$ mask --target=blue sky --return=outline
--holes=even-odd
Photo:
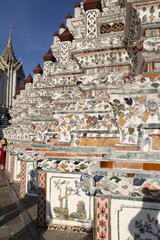
[[[33,76],[33,70],[38,63],[40,62],[42,69],[43,67],[43,56],[48,50],[53,42],[53,35],[56,30],[59,31],[59,25],[63,22],[65,25],[66,21],[66,15],[70,12],[71,15],[74,16],[74,5],[78,0],[0,0],[0,8],[1,12],[0,17],[0,55],[4,50],[8,42],[10,27],[10,22],[11,18],[13,19],[12,32],[12,43],[15,54],[17,59],[21,58],[23,62],[23,66],[26,78],[30,72]]]

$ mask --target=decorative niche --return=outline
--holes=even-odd
[[[124,23],[122,22],[119,22],[111,24],[107,23],[103,23],[100,28],[100,34],[105,34],[115,32],[120,32],[124,30]]]

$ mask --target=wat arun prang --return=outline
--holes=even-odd
[[[86,0],[81,3],[77,2],[74,6],[74,18],[69,13],[66,17],[66,26],[61,24],[59,30],[54,33],[54,41],[49,50],[43,57],[44,61],[43,71],[39,63],[34,70],[33,80],[31,74],[26,78],[22,88],[16,95],[10,114],[12,118],[10,121],[12,125],[4,130],[4,136],[8,139],[9,145],[7,149],[6,170],[10,172],[10,181],[21,181],[20,197],[27,195],[38,197],[38,224],[42,227],[46,225],[51,229],[79,232],[93,232],[94,239],[117,240],[150,239],[155,240],[159,239],[159,228],[160,217],[159,213],[160,189],[160,99],[160,1],[106,0]]]

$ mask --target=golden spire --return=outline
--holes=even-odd
[[[10,48],[12,45],[12,19],[11,17],[10,29],[10,33],[8,42],[7,47],[8,48]]]

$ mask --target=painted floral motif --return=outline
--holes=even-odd
[[[65,231],[77,233],[92,233],[92,228],[77,227],[73,227],[69,226],[70,227],[63,225],[49,224],[48,229],[51,230]]]
[[[127,52],[123,50],[124,51],[112,51],[108,52],[108,51],[104,53],[98,53],[93,55],[89,54],[91,55],[82,56],[78,56],[77,59],[79,63],[84,68],[92,66],[96,67],[98,65],[102,66],[105,65],[110,65],[114,63],[115,64],[119,63],[124,62],[129,64],[129,58]]]
[[[99,240],[109,240],[109,200],[106,198],[96,198],[95,200],[96,218],[96,224],[95,231],[96,239]]]
[[[94,115],[93,117],[89,117],[86,122],[89,127],[95,128],[98,122],[98,120]]]
[[[38,167],[43,169],[44,170],[49,170],[55,172],[71,172],[69,173],[76,172],[84,172],[88,170],[92,167],[98,162],[94,160],[92,161],[84,160],[86,161],[77,160],[73,161],[69,160],[55,159],[56,160],[50,159],[46,159],[43,161],[39,161],[38,163]]]
[[[100,240],[102,240],[106,238],[106,235],[102,230],[99,236]]]
[[[142,220],[144,219],[138,220],[136,220],[135,223],[135,229],[136,227],[139,231],[139,233],[135,234],[134,239],[140,240],[144,240],[146,239],[145,234],[147,234],[148,239],[155,239],[160,240],[160,233],[159,235],[160,229],[159,224],[157,219],[156,219],[149,214],[147,214],[147,221]]]
[[[57,119],[55,119],[50,123],[53,124],[56,128],[59,124],[59,123]]]
[[[106,227],[106,222],[104,220],[100,220],[102,221],[99,221],[100,227],[102,228]]]
[[[138,16],[141,20],[143,25],[144,24],[153,24],[153,22],[158,22],[156,23],[160,22],[159,13],[159,4],[157,3],[158,4],[151,5],[151,4],[143,6],[136,6],[137,14],[137,18]]]
[[[133,43],[131,47],[132,51],[135,53],[136,53],[143,50],[143,41],[145,40],[141,39],[140,40]]]
[[[93,187],[95,184],[95,182],[93,178],[88,174],[83,174],[82,176],[81,174],[80,180],[81,190],[85,192],[85,194],[89,196],[93,194]]]
[[[98,114],[85,113],[83,114],[56,114],[54,115],[55,119],[59,119],[59,121],[53,120],[43,122],[43,121],[38,122],[37,120],[35,121],[32,120],[32,124],[34,123],[35,127],[34,128],[34,138],[37,140],[41,140],[43,141],[45,136],[49,133],[56,134],[58,137],[58,141],[61,142],[70,142],[71,140],[71,135],[72,131],[81,130],[97,129],[99,130],[108,131],[112,130],[113,131],[117,131],[117,127],[112,114],[109,114],[109,109],[112,109],[107,105],[109,104],[105,104],[102,109],[103,111],[105,106],[107,110],[103,112]]]
[[[159,179],[152,180],[152,179],[135,178],[115,177],[109,177],[101,175],[94,175],[96,176],[94,179],[96,183],[95,195],[102,195],[100,194],[107,195],[111,195],[112,194],[117,195],[119,194],[125,196],[138,197],[142,197],[147,196],[151,198],[160,198],[160,183]]]
[[[75,212],[69,213],[68,203],[68,199],[72,194],[72,196],[76,195],[81,196],[80,191],[80,185],[78,181],[76,179],[74,182],[75,187],[74,188],[70,185],[70,181],[64,180],[61,181],[60,179],[56,181],[54,181],[54,185],[59,192],[58,199],[60,205],[53,208],[53,212],[55,213],[55,217],[59,219],[73,220],[76,219],[85,220],[86,218],[86,214],[85,205],[83,201],[79,201],[77,204],[77,212]],[[62,188],[65,188],[65,192],[63,194],[62,192]]]
[[[117,113],[120,118],[124,117],[124,113],[123,112],[125,109],[125,105],[124,104],[120,104],[120,101],[118,99],[114,99],[113,102],[112,106],[113,110],[113,111],[116,116]]]
[[[136,144],[140,141],[139,137],[139,133],[137,128],[140,124],[147,123],[158,123],[159,116],[158,93],[154,94],[152,94],[149,96],[145,95],[142,90],[142,94],[137,94],[139,95],[132,94],[132,98],[131,96],[127,96],[126,94],[119,99],[115,98],[113,98],[112,102],[112,106],[115,117],[119,126],[119,128],[121,136],[121,142],[127,143]],[[145,88],[144,85],[151,85],[149,86],[151,89],[155,88],[154,84],[150,79],[144,78],[140,78],[138,84],[142,89]],[[135,83],[132,87],[133,89],[133,93],[135,92],[137,87],[136,86],[134,90]],[[125,90],[126,92],[127,87],[126,85]],[[158,84],[157,87],[159,87]],[[137,78],[136,81],[138,80]]]
[[[124,32],[102,34],[98,31],[104,22],[124,22],[126,14],[125,1],[106,0],[102,1],[103,11],[98,13],[98,10],[88,12],[85,19],[83,12],[75,19],[69,20],[73,22],[68,25],[75,38],[72,43],[60,43],[58,39],[52,47],[55,51],[57,62],[44,62],[44,75],[38,77],[34,75],[34,83],[26,86],[26,90],[22,91],[14,102],[14,106],[11,112],[13,125],[4,130],[6,138],[16,141],[34,145],[62,153],[65,158],[47,158],[42,154],[28,151],[21,154],[17,152],[19,159],[25,162],[31,161],[36,171],[27,172],[33,177],[29,187],[31,191],[37,191],[37,186],[33,183],[37,182],[37,168],[48,172],[52,177],[59,174],[60,178],[53,180],[51,189],[53,198],[51,212],[45,213],[45,194],[40,195],[41,200],[43,217],[53,215],[57,222],[62,220],[78,222],[89,225],[87,221],[88,209],[82,196],[95,196],[96,224],[95,228],[97,240],[109,240],[109,222],[110,218],[109,207],[109,199],[98,196],[108,196],[130,198],[141,198],[160,199],[160,179],[149,176],[139,177],[123,177],[108,174],[104,176],[105,172],[95,175],[86,174],[97,163],[88,155],[87,159],[71,159],[63,153],[73,148],[75,153],[80,144],[80,138],[98,138],[108,135],[112,137],[120,133],[120,143],[128,145],[141,145],[141,152],[151,150],[151,145],[159,138],[152,139],[152,134],[157,137],[160,132],[151,132],[150,126],[158,129],[160,117],[159,92],[160,87],[159,80],[160,64],[157,60],[160,52],[160,38],[159,29],[152,29],[160,23],[159,3],[149,4],[133,4],[137,11],[137,16],[131,16],[136,20],[129,22],[137,29],[130,29],[128,38],[133,40],[129,54],[124,46],[128,48],[128,44],[124,38]],[[137,53],[143,50],[142,55],[150,72],[150,77],[139,76],[131,78],[131,73],[138,61]],[[141,231],[151,230],[151,225],[156,225],[155,221],[150,222],[151,216],[148,223],[136,222],[137,229]],[[81,232],[86,229],[52,224],[51,228],[61,230]],[[145,35],[142,40],[135,41],[136,35],[138,36],[141,25],[145,29]],[[74,177],[82,172],[80,180],[68,180],[60,175],[70,176],[73,172]],[[70,198],[76,199],[74,211],[69,208]],[[41,186],[44,191],[45,184],[41,178]],[[144,238],[140,232],[136,239]],[[156,73],[157,77],[153,76],[152,72]],[[84,32],[86,25],[88,32]],[[152,150],[157,151],[158,146]],[[10,151],[16,152],[15,148]],[[86,147],[87,151],[91,148]],[[150,148],[146,149],[149,144]],[[109,153],[110,149],[106,148]],[[65,145],[70,147],[62,147]]]

